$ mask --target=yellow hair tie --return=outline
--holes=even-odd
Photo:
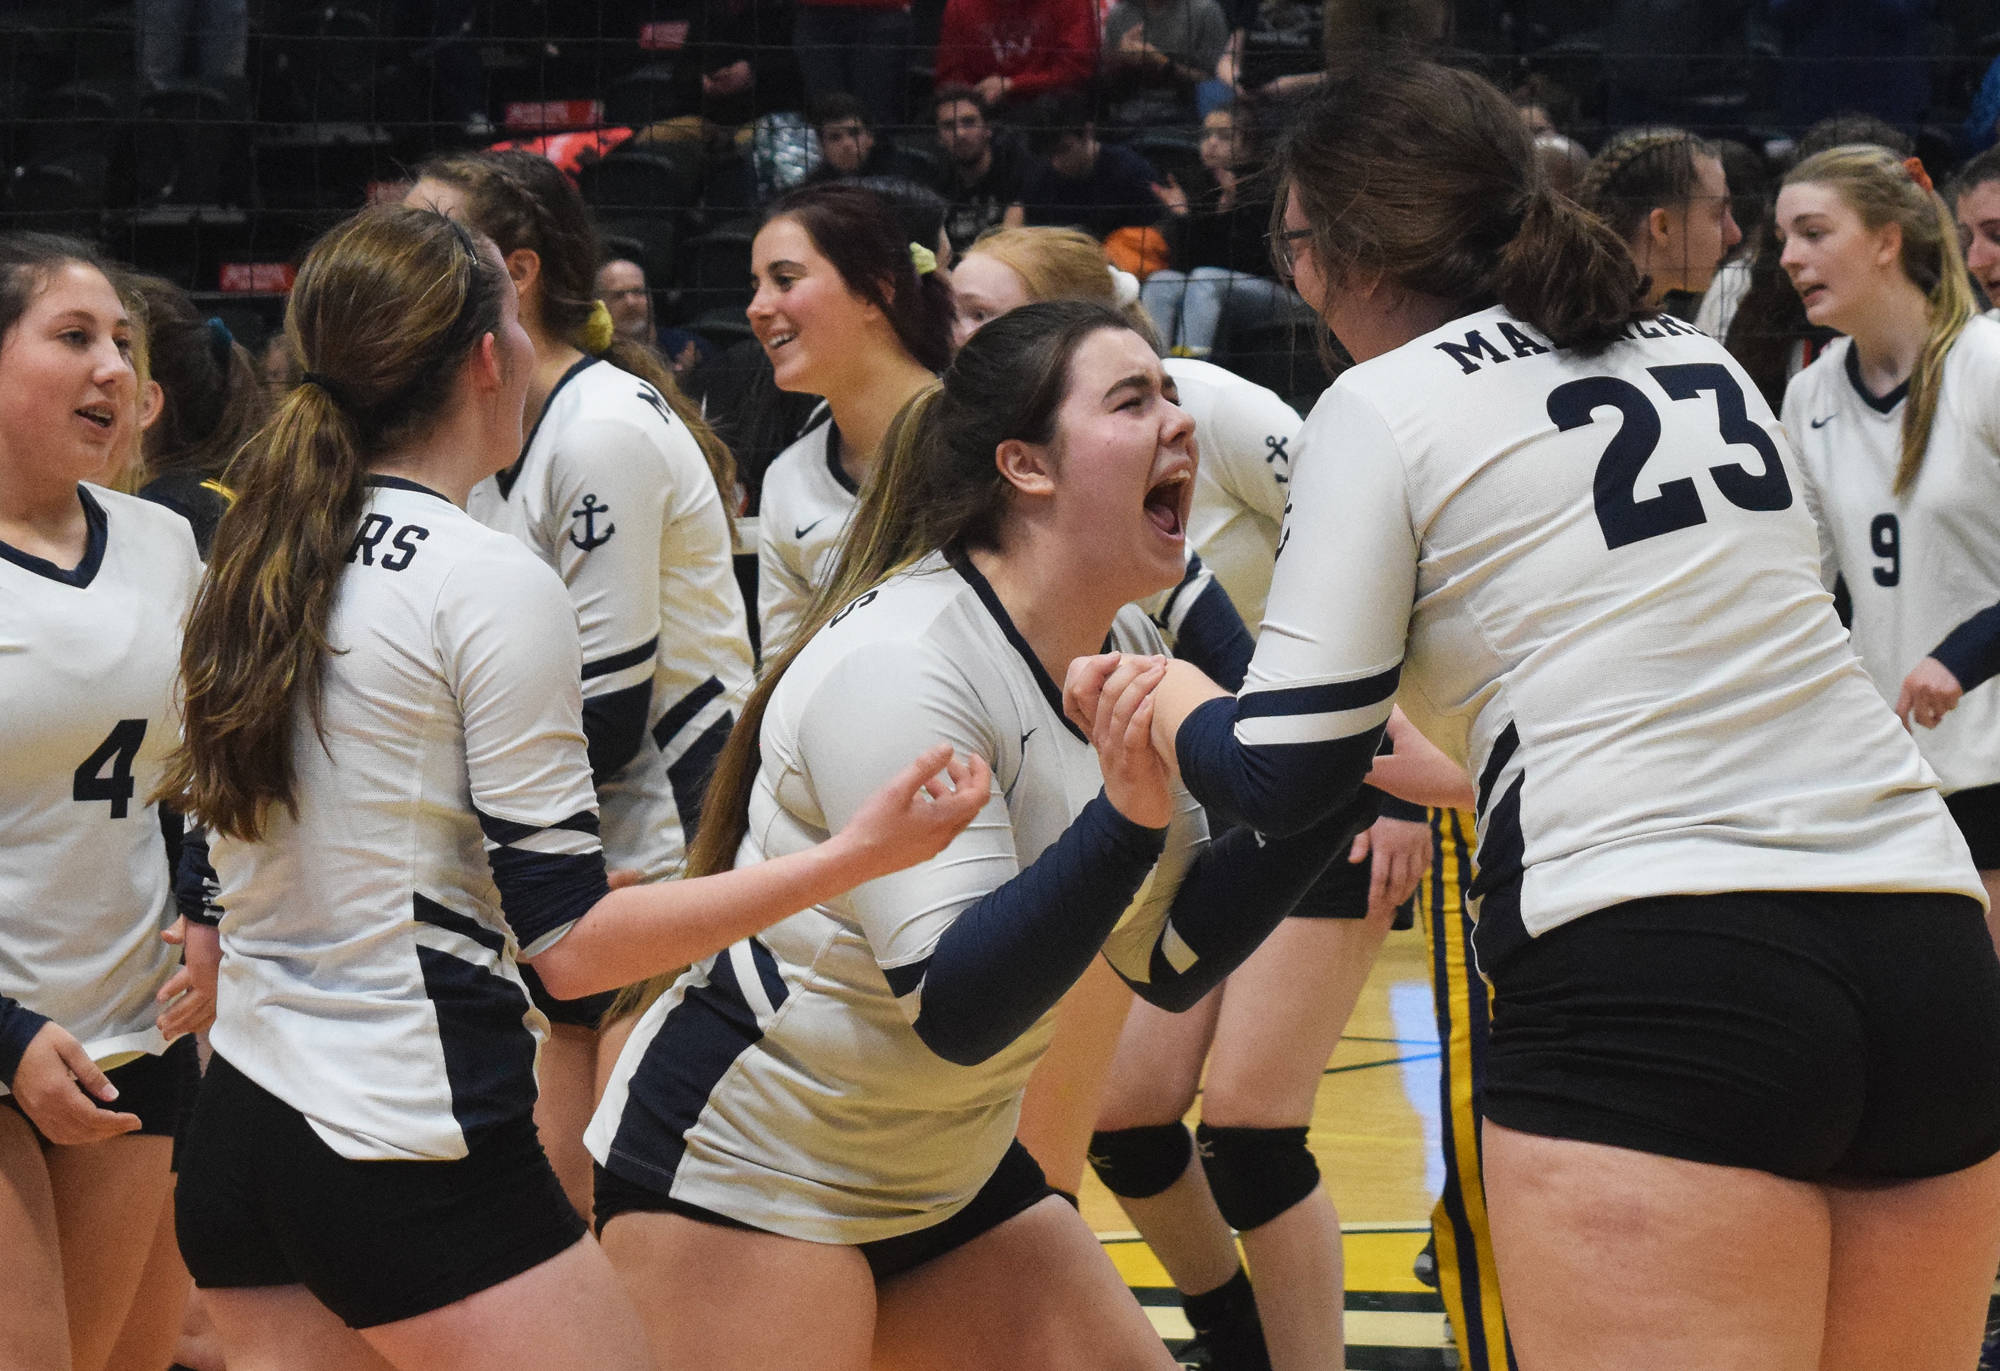
[[[612,344],[615,337],[615,329],[609,310],[602,300],[594,301],[592,309],[582,328],[581,334],[583,349],[593,355],[603,354]]]
[[[910,260],[918,276],[928,275],[937,269],[938,263],[935,253],[930,249],[913,241],[909,245]]]

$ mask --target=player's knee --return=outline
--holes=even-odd
[[[1222,1217],[1238,1232],[1258,1228],[1291,1208],[1319,1188],[1319,1170],[1307,1144],[1307,1127],[1262,1128],[1217,1126],[1201,1123],[1195,1136],[1208,1183]]]
[[[1116,1197],[1136,1199],[1150,1198],[1170,1188],[1185,1172],[1195,1149],[1186,1127],[1178,1122],[1095,1132],[1089,1143],[1088,1161],[1098,1178]]]

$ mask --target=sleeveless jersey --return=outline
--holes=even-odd
[[[794,916],[694,968],[642,1018],[621,1057],[585,1139],[595,1157],[615,1174],[757,1227],[813,1241],[855,1244],[922,1228],[960,1209],[990,1176],[1014,1136],[1021,1093],[1053,1030],[1053,1009],[999,1052],[974,1066],[954,1065],[930,1050],[911,1028],[922,1006],[901,972],[923,963],[963,910],[1010,880],[1056,841],[1103,784],[1094,750],[1062,715],[1060,696],[977,571],[933,557],[857,600],[809,643],[776,690],[762,729],[762,759],[738,866],[804,849],[828,837],[877,786],[939,739],[989,761],[996,790],[983,814],[937,858]],[[1207,839],[1201,812],[1182,790],[1163,856],[1103,949],[1116,968],[1137,978],[1165,922],[1181,874]],[[1160,652],[1158,633],[1134,607],[1121,611],[1113,638],[1123,650]]]
[[[103,1065],[163,1050],[154,997],[181,961],[179,951],[159,938],[176,917],[158,810],[148,801],[180,736],[175,687],[184,621],[203,574],[191,530],[177,514],[150,502],[96,487],[78,486],[88,528],[85,556],[69,571],[0,543],[0,700],[5,701],[5,741],[0,746],[0,992],[66,1028]]]
[[[393,478],[377,478],[330,612],[322,705],[323,738],[303,708],[294,724],[297,814],[276,806],[258,843],[211,836],[224,953],[214,1048],[252,1080],[303,1114],[323,1141],[348,1159],[460,1159],[480,1128],[533,1112],[533,1066],[546,1019],[531,1006],[514,960],[551,946],[605,887],[593,789],[584,751],[575,614],[560,580],[514,539],[484,527],[439,495]]]
[[[632,758],[598,783],[605,851],[612,866],[639,870],[648,880],[678,873],[710,772],[749,688],[753,670],[743,601],[733,571],[730,521],[698,443],[654,387],[609,363],[586,357],[557,384],[516,465],[473,488],[466,509],[484,524],[515,536],[558,572],[569,589],[582,636],[584,697],[597,703],[624,691],[646,696],[644,736]]]
[[[1905,678],[1960,622],[2000,601],[2000,325],[1983,317],[1972,320],[1946,355],[1937,410],[1922,466],[1911,489],[1899,498],[1891,492],[1900,457],[1906,385],[1881,398],[1864,389],[1850,340],[1840,338],[1788,385],[1783,408],[1785,425],[1799,452],[1807,494],[1817,507],[1825,583],[1843,577],[1852,601],[1852,642],[1884,700],[1893,703]],[[2000,782],[2000,688],[1971,689],[1935,729],[1914,728],[1916,743],[1948,791]]]

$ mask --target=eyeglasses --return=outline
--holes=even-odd
[[[1312,237],[1313,230],[1309,228],[1291,228],[1271,231],[1265,235],[1267,250],[1272,260],[1287,278],[1293,273],[1297,249],[1295,245]]]

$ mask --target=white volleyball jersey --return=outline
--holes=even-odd
[[[835,428],[830,417],[801,436],[774,459],[765,474],[759,508],[758,609],[763,657],[773,658],[799,624],[815,592],[830,579],[859,495],[855,485],[839,463]]]
[[[1906,677],[1960,622],[2000,601],[2000,323],[1975,317],[1945,358],[1938,407],[1921,469],[1911,489],[1900,498],[1891,493],[1899,460],[1907,384],[1880,398],[1863,387],[1850,340],[1840,338],[1788,385],[1783,410],[1821,527],[1824,581],[1843,576],[1852,602],[1852,643],[1885,701],[1894,702]],[[1935,729],[1915,728],[1916,743],[1949,791],[2000,782],[2000,690],[1989,685],[1969,691]]]
[[[1176,384],[1180,406],[1195,422],[1199,462],[1188,536],[1190,545],[1221,584],[1253,635],[1261,619],[1272,570],[1301,419],[1276,393],[1204,360],[1168,357],[1161,365]]]
[[[874,789],[923,749],[941,740],[989,760],[996,790],[983,813],[938,858],[791,917],[694,968],[642,1018],[620,1058],[585,1141],[615,1174],[761,1228],[812,1241],[856,1244],[908,1232],[949,1217],[990,1177],[1014,1135],[1022,1090],[1053,1029],[1053,1010],[995,1055],[971,1067],[944,1061],[916,1036],[922,989],[891,990],[899,971],[924,963],[961,912],[1010,880],[1053,844],[1103,785],[1095,752],[1062,714],[1059,690],[1033,658],[984,578],[934,557],[859,599],[813,639],[777,688],[762,730],[762,755],[738,867],[811,847],[845,822]],[[1140,979],[1182,875],[1207,838],[1201,813],[1183,790],[1163,855],[1104,948],[1114,967]],[[1124,650],[1161,651],[1157,633],[1135,608],[1121,611],[1113,639]]]
[[[631,759],[599,782],[604,848],[611,866],[639,870],[648,880],[678,874],[709,775],[750,686],[753,670],[744,603],[733,570],[730,520],[696,439],[651,384],[608,363],[586,357],[556,385],[515,466],[473,488],[466,509],[484,524],[515,536],[558,572],[570,591],[582,636],[584,695],[595,703],[626,691],[647,697],[644,739]]]
[[[1927,765],[1855,660],[1818,573],[1817,535],[1783,431],[1742,370],[1717,343],[1673,319],[1637,322],[1597,354],[1559,349],[1498,307],[1462,318],[1342,374],[1309,416],[1265,623],[1234,725],[1236,742],[1277,759],[1284,745],[1370,736],[1396,697],[1417,727],[1478,779],[1483,940],[1494,917],[1529,935],[1635,897],[1748,890],[1982,891]]]
[[[558,577],[513,538],[486,528],[442,497],[412,484],[378,477],[330,611],[320,734],[303,708],[294,724],[297,813],[274,807],[256,844],[212,835],[224,953],[213,1047],[252,1080],[302,1113],[329,1147],[352,1159],[454,1159],[467,1155],[469,1134],[533,1111],[533,1063],[547,1022],[530,1003],[514,961],[553,945],[604,887],[593,790],[585,756],[574,610]]]
[[[180,953],[159,936],[176,918],[159,816],[149,799],[180,736],[175,692],[183,625],[203,573],[188,523],[164,507],[108,490],[79,486],[88,529],[85,556],[69,571],[0,543],[0,715],[6,723],[0,750],[0,992],[68,1029],[101,1064],[163,1050],[154,996],[175,971]]]

